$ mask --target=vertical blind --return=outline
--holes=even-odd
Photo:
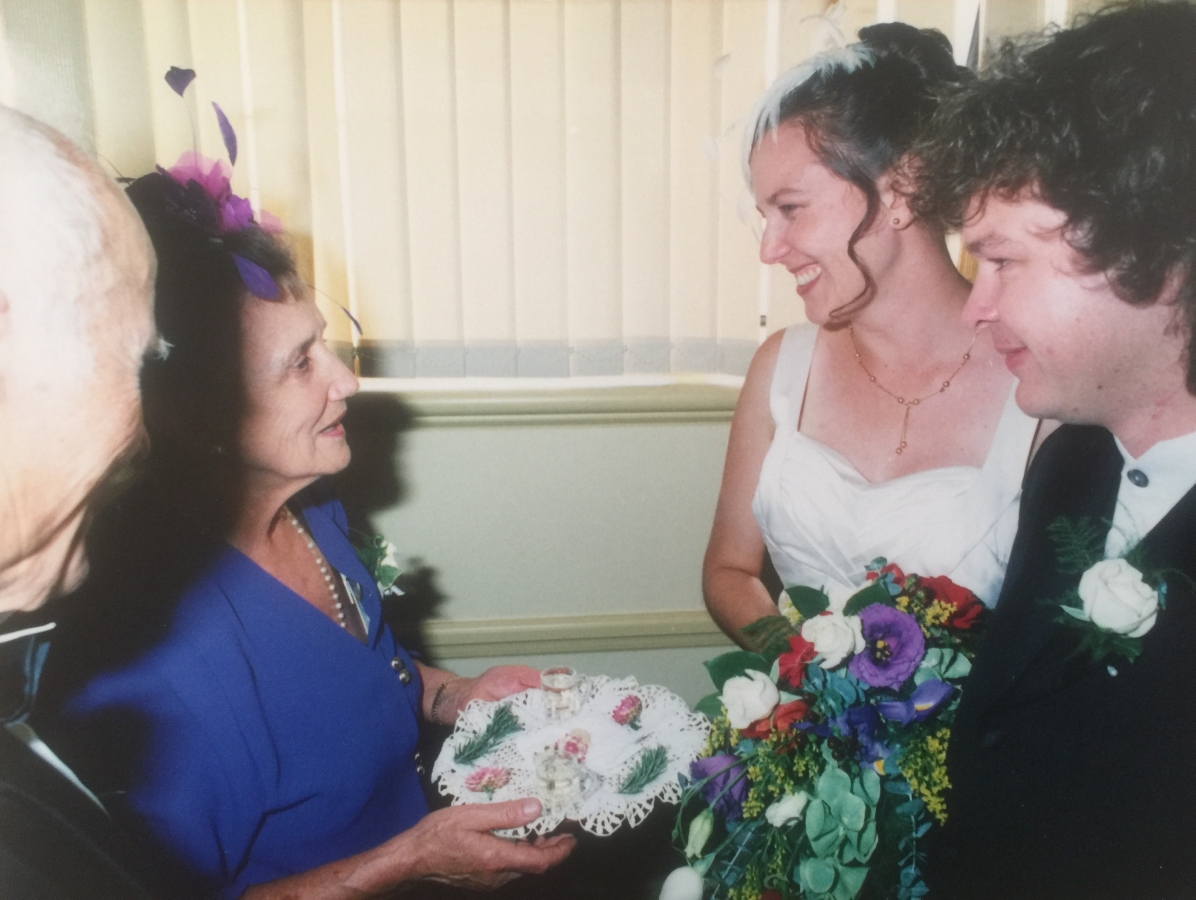
[[[195,146],[210,157],[224,154],[210,102],[219,102],[236,128],[242,148],[233,176],[233,189],[280,217],[290,232],[302,274],[316,290],[335,341],[356,341],[341,305],[360,320],[362,374],[404,377],[609,375],[679,372],[743,374],[762,333],[800,319],[800,305],[786,272],[772,273],[757,262],[757,218],[740,174],[738,151],[742,119],[775,74],[877,20],[899,20],[944,31],[965,59],[976,28],[984,41],[1067,20],[1077,0],[683,0],[0,0],[0,100],[44,119],[92,150],[116,175],[137,176]],[[169,66],[194,68],[199,76],[183,102],[162,80]]]

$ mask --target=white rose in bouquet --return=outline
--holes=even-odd
[[[801,628],[801,636],[813,645],[816,652],[822,656],[822,667],[828,669],[837,667],[849,656],[862,651],[865,645],[859,616],[845,616],[837,612],[825,612],[804,622]]]
[[[775,828],[779,828],[786,823],[801,816],[810,798],[804,790],[796,793],[786,794],[769,806],[765,812],[765,819]]]
[[[1142,579],[1142,574],[1122,558],[1099,561],[1082,575],[1078,589],[1084,612],[1092,623],[1103,629],[1134,638],[1142,637],[1154,626],[1158,609],[1158,593]]]
[[[735,676],[727,679],[722,689],[721,700],[727,711],[729,722],[736,729],[746,728],[752,723],[770,714],[779,702],[779,690],[766,673],[750,670],[743,676]]]

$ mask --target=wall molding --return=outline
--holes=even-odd
[[[422,624],[422,633],[431,656],[437,660],[586,652],[636,651],[692,647],[729,647],[733,644],[719,629],[704,609],[638,613],[465,620],[430,620]]]
[[[638,382],[625,379],[390,379],[362,378],[361,392],[397,394],[411,413],[415,427],[522,425],[730,422],[742,380],[731,376],[691,379],[642,379]]]

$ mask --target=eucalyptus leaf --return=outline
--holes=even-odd
[[[851,900],[859,894],[863,886],[869,871],[868,867],[856,866],[841,866],[837,873],[838,877],[834,892],[835,900]]]
[[[879,802],[881,791],[881,781],[879,776],[875,770],[870,768],[864,768],[861,773],[860,780],[865,793],[872,806],[876,806]]]
[[[874,821],[870,821],[861,833],[858,843],[858,847],[861,854],[861,861],[867,861],[875,850],[878,843],[878,837],[876,825]],[[930,823],[926,823],[927,828]]]
[[[836,872],[834,866],[820,859],[810,858],[802,861],[799,868],[801,885],[805,892],[822,894],[830,891],[835,882]]]
[[[819,798],[831,804],[844,794],[850,795],[851,783],[850,777],[836,766],[828,766],[816,782],[816,790]]]
[[[850,792],[846,792],[837,797],[831,804],[832,813],[846,831],[851,832],[859,832],[865,827],[867,816],[867,806],[864,801]]]
[[[747,672],[753,670],[768,673],[771,667],[770,663],[757,653],[740,650],[723,654],[706,662],[705,666],[714,684],[717,691],[721,692],[727,680],[732,677],[744,676]]]
[[[958,679],[963,678],[970,674],[972,667],[972,663],[967,656],[961,653],[957,653],[950,664],[943,670],[942,674],[945,679]]]

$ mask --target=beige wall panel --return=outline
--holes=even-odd
[[[307,80],[303,55],[302,5],[294,0],[252,0],[244,5],[249,47],[250,75],[254,107],[254,151],[260,205],[281,219],[289,232],[301,277],[310,283],[313,278],[310,178],[305,97]]]
[[[722,2],[693,3],[688,0],[674,0],[672,7],[672,30],[670,106],[670,302],[673,340],[712,339],[716,336],[716,294],[718,165],[715,157],[717,150],[719,91],[716,70],[721,54]]]
[[[304,56],[307,68],[306,113],[312,225],[313,269],[317,301],[328,323],[326,334],[332,340],[347,341],[352,331],[333,299],[347,306],[348,288],[338,135],[338,115],[335,93],[332,0],[303,0]]]
[[[669,50],[669,0],[623,0],[620,15],[621,45],[621,103],[620,107],[621,180],[622,311],[625,334],[630,337],[665,338],[669,333],[668,272],[669,247],[668,166],[669,152],[668,111]]]
[[[1038,30],[1042,25],[1043,7],[1042,0],[1000,0],[996,2],[990,0],[985,5],[984,20],[987,44],[991,47],[998,46],[1002,38],[1013,37]]]
[[[803,60],[811,54],[816,36],[821,36],[823,27],[819,18],[830,5],[826,0],[781,0],[779,55],[779,71],[782,72]]]
[[[512,136],[513,246],[517,336],[520,341],[564,341],[567,334],[565,294],[564,140],[563,127],[563,70],[560,3],[541,0],[511,0],[509,9]]]
[[[565,157],[566,186],[566,283],[570,339],[622,341],[620,287],[620,183],[619,114],[618,10],[614,0],[567,0],[564,6]],[[618,364],[620,372],[622,363],[620,350]]]
[[[187,93],[195,92],[200,152],[209,157],[229,162],[212,103],[219,104],[236,132],[242,146],[245,140],[246,116],[243,100],[241,40],[236,0],[192,0],[188,5],[190,34],[192,45],[192,65],[198,76]],[[250,196],[249,168],[242,159],[232,168],[232,191],[243,196]]]
[[[434,570],[435,584],[445,596],[435,615],[450,619],[569,615],[702,608],[701,563],[716,501],[729,424],[724,422],[674,424],[491,426],[416,429],[403,435],[396,463],[402,500],[372,517],[378,529],[396,543],[402,560],[417,557]]]
[[[454,7],[458,202],[460,219],[461,288],[465,342],[515,340],[515,310],[512,266],[510,145],[506,18],[505,5],[491,0],[456,0]]]
[[[146,73],[154,142],[154,155],[158,164],[169,166],[184,152],[193,148],[195,138],[193,122],[199,108],[195,84],[186,92],[186,101],[180,101],[176,94],[167,87],[163,79],[170,67],[194,68],[189,27],[188,5],[186,0],[142,0],[142,11]]]
[[[839,22],[840,28],[849,43],[858,40],[858,32],[860,28],[873,24],[877,21],[877,5],[876,0],[854,0],[854,2],[844,4],[845,10]]]
[[[151,171],[156,164],[152,121],[149,98],[150,86],[146,78],[146,58],[140,0],[85,0],[84,7],[92,98],[94,107],[95,148],[99,157],[107,162],[115,173],[129,177],[136,177]]]
[[[461,341],[463,336],[459,269],[453,69],[452,6],[449,0],[424,0],[401,4],[403,135],[405,150],[412,320],[415,333],[423,341]]]
[[[766,3],[762,0],[737,0],[724,6],[723,25],[723,61],[720,70],[722,120],[719,131],[718,290],[718,335],[720,339],[756,339],[759,328],[758,283],[759,279],[758,244],[753,228],[759,217],[742,175],[740,149],[745,120],[765,86],[764,51],[766,36]]]

